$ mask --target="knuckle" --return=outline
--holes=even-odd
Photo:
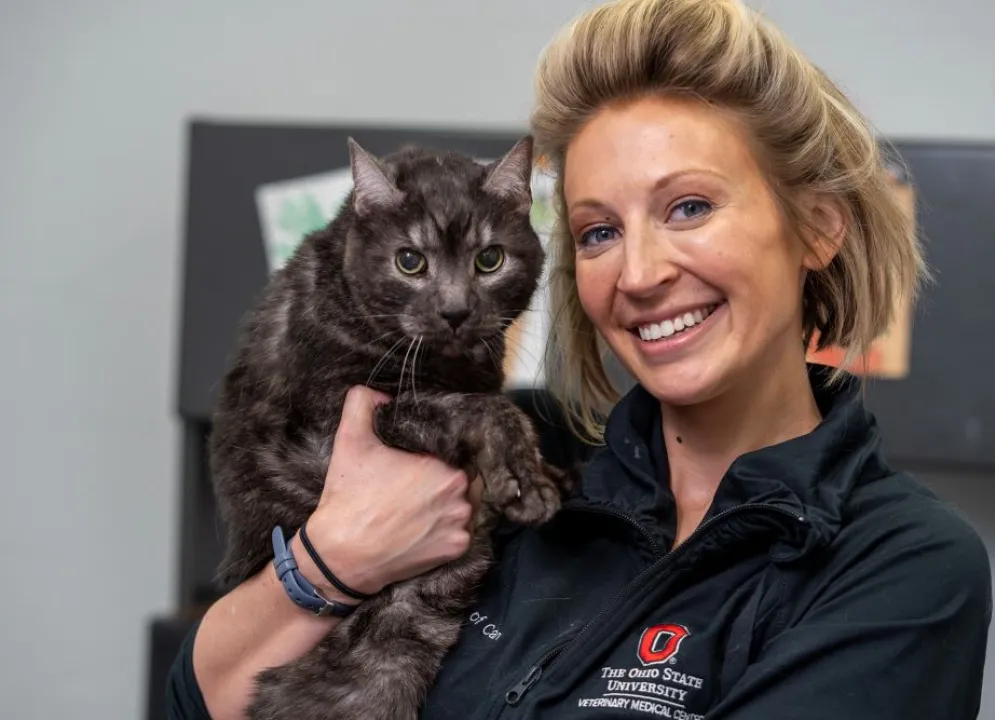
[[[356,385],[348,388],[344,397],[344,408],[352,408],[364,399],[364,396],[367,389],[362,386]]]
[[[459,504],[454,512],[455,521],[461,525],[464,525],[469,522],[472,516],[473,510],[472,506],[468,503],[463,503]]]
[[[471,542],[471,536],[469,532],[465,530],[459,530],[454,533],[451,543],[453,550],[457,557],[466,553],[469,549]]]
[[[468,486],[468,480],[466,474],[460,470],[459,472],[451,473],[447,482],[447,488],[453,492],[459,494],[465,493]]]

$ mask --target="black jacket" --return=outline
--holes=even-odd
[[[813,368],[812,379],[825,420],[809,435],[740,457],[723,480],[704,522],[686,542],[670,551],[675,528],[674,501],[669,491],[658,403],[638,386],[620,402],[609,418],[605,450],[594,456],[576,496],[543,528],[500,532],[498,561],[457,644],[448,655],[421,716],[427,720],[466,720],[658,717],[680,719],[836,720],[934,718],[957,720],[977,717],[991,608],[991,581],[987,552],[975,532],[960,515],[906,475],[891,470],[879,453],[879,433],[854,381],[829,391],[823,369]],[[189,665],[190,643],[174,667],[169,700],[171,718],[206,718]]]

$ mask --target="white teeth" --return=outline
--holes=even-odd
[[[638,330],[640,338],[645,341],[650,341],[670,337],[704,321],[715,309],[716,305],[710,305],[692,311],[686,312],[674,318],[665,320],[660,323],[655,323],[639,326]]]

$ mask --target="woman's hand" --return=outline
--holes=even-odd
[[[373,414],[378,405],[388,402],[390,397],[359,385],[348,390],[319,504],[307,523],[308,536],[322,560],[342,582],[360,592],[372,594],[393,583],[409,579],[462,556],[470,547],[473,517],[481,495],[480,482],[470,484],[465,473],[452,468],[433,457],[401,451],[384,445],[373,431]],[[341,597],[311,563],[296,541],[295,554],[305,576],[328,596]]]
[[[344,583],[358,591],[373,594],[387,585],[418,575],[461,556],[469,548],[474,510],[480,499],[479,482],[469,488],[466,476],[433,458],[396,450],[383,445],[372,430],[374,408],[390,399],[363,386],[348,391],[320,502],[307,524],[308,536],[321,558]],[[263,669],[288,664],[311,650],[341,620],[332,616],[318,617],[295,606],[288,598],[271,564],[210,607],[197,632],[192,657],[194,673],[212,718],[242,718],[255,688],[255,676]],[[302,573],[329,598],[350,604],[357,602],[330,587],[295,537],[292,548]]]

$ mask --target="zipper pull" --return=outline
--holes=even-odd
[[[543,670],[539,664],[530,669],[528,673],[519,683],[506,693],[505,698],[508,705],[517,706],[521,700],[532,686],[536,684],[541,677]]]

